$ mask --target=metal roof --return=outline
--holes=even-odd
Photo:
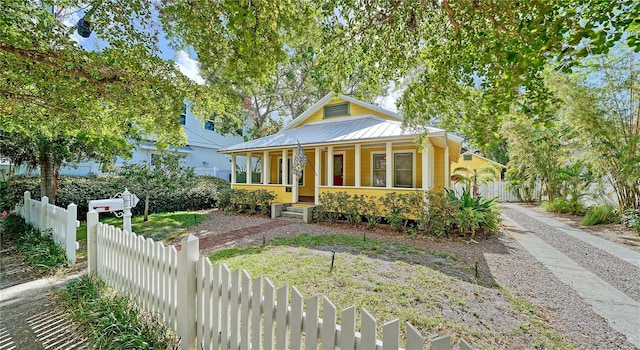
[[[282,131],[276,134],[257,139],[220,149],[219,152],[230,152],[242,150],[276,148],[285,146],[295,146],[298,142],[302,145],[332,144],[337,143],[383,139],[404,138],[419,135],[425,131],[432,135],[445,133],[442,129],[427,127],[426,130],[404,129],[401,122],[387,120],[373,115],[366,115],[356,117],[329,119],[305,124],[297,128]]]

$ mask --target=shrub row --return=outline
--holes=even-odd
[[[375,197],[364,195],[356,195],[352,196],[345,192],[327,193],[320,194],[319,204],[314,213],[314,218],[318,221],[326,221],[333,222],[340,219],[345,219],[350,225],[358,225],[366,221],[368,229],[384,222],[388,223],[392,229],[399,231],[406,231],[413,234],[420,233],[438,236],[448,236],[450,232],[456,232],[460,235],[473,237],[478,233],[493,233],[497,232],[500,221],[499,209],[494,199],[486,199],[479,197],[472,197],[467,190],[458,197],[453,191],[441,192],[432,191],[427,195],[428,211],[424,205],[424,195],[420,192],[414,192],[410,194],[388,193],[381,197]]]
[[[227,213],[239,213],[246,212],[250,214],[260,213],[264,215],[270,215],[271,205],[276,196],[274,192],[269,191],[262,189],[256,190],[234,189],[225,189],[219,191],[216,197],[218,207],[223,209]]]
[[[66,255],[64,249],[53,241],[51,230],[41,231],[32,225],[27,223],[22,217],[15,213],[11,213],[4,218],[2,222],[2,239],[13,242],[24,258],[40,273],[46,273],[55,271],[59,268],[67,265]]]
[[[333,222],[339,219],[343,218],[347,220],[349,224],[358,225],[365,220],[369,229],[380,223],[383,219],[387,221],[393,229],[401,231],[407,228],[411,220],[415,220],[421,216],[423,212],[423,194],[416,192],[406,195],[401,195],[395,192],[387,193],[382,197],[378,197],[363,195],[351,195],[343,191],[334,193],[328,192],[322,193],[319,197],[319,203],[314,212],[314,218],[318,221],[326,221]]]
[[[124,177],[118,176],[94,176],[85,177],[61,176],[56,201],[56,205],[64,207],[71,203],[78,205],[78,217],[83,220],[88,210],[88,200],[110,198],[123,191],[127,187],[129,191],[137,195],[142,200],[144,196],[141,188],[134,183],[128,183]],[[216,206],[216,194],[219,190],[231,188],[227,181],[211,176],[197,177],[193,185],[169,191],[165,190],[151,191],[149,213],[157,213],[208,209]],[[6,192],[4,188],[0,197],[0,208],[8,209],[12,208],[22,200],[24,191],[31,191],[31,197],[35,199],[40,198],[40,177],[28,176],[14,176],[6,185]],[[143,203],[139,203],[133,210],[134,215],[143,213],[144,208]]]

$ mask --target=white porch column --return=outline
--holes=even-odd
[[[445,188],[449,189],[451,184],[450,167],[449,151],[448,142],[448,137],[446,133],[444,135],[445,148],[444,146],[444,184]]]
[[[355,155],[354,159],[355,165],[355,187],[361,187],[361,145],[356,143],[355,148]]]
[[[328,146],[327,149],[327,187],[328,185],[330,187],[334,185],[334,179],[333,174],[334,174],[333,153],[333,146]]]
[[[321,150],[320,146],[315,148],[314,163],[315,168],[314,189],[314,203],[317,204],[319,203],[319,188],[321,184]]]
[[[430,171],[431,166],[432,168],[431,159],[429,153],[428,145],[430,142],[428,136],[424,142],[421,156],[422,164],[422,189],[426,191],[430,188],[430,177],[429,179]]]
[[[252,182],[252,153],[250,152],[248,152],[246,158],[247,156],[246,171],[246,184],[251,184]]]
[[[428,172],[429,180],[428,184],[429,188],[433,188],[434,186],[434,178],[435,174],[434,170],[435,166],[435,154],[433,144],[430,142],[427,143],[428,154],[429,160],[430,158]]]
[[[282,185],[286,186],[288,183],[288,163],[287,158],[288,154],[288,150],[284,149],[283,148],[282,153],[281,173]]]
[[[392,157],[392,143],[390,142],[386,142],[386,163],[385,161],[386,167],[386,188],[392,188],[393,186],[393,178]]]
[[[262,178],[262,183],[265,185],[269,184],[270,180],[270,161],[269,152],[264,150],[262,160],[263,165],[262,172],[263,173]]]
[[[297,203],[298,201],[299,181],[294,173],[292,173],[292,180],[291,178],[292,186],[292,203]],[[296,159],[297,154],[299,149],[295,148],[294,148],[292,152],[292,159]]]
[[[231,183],[234,184],[236,183],[236,156],[237,155],[233,154],[231,156]]]

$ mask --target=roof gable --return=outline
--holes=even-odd
[[[381,118],[394,121],[402,121],[403,119],[400,115],[380,107],[356,99],[345,95],[337,95],[329,93],[284,127],[281,132],[302,126],[309,122],[316,122],[324,119],[323,111],[325,106],[343,103],[350,103],[350,111],[349,115],[332,117],[331,119],[367,115],[374,115]]]
[[[477,154],[470,151],[467,151],[459,155],[471,155],[472,157],[476,157],[486,161],[489,162],[496,164],[503,168],[506,168],[506,166],[502,164],[487,158]]]

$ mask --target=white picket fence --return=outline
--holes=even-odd
[[[31,199],[30,192],[26,191],[24,194],[23,206],[16,206],[16,212],[20,214],[26,221],[43,231],[50,229],[55,242],[64,248],[67,259],[70,265],[74,265],[76,260],[76,251],[79,247],[76,241],[76,230],[80,223],[77,219],[77,208],[76,204],[69,204],[66,209],[48,203],[48,197],[44,196],[40,201]]]
[[[498,197],[497,202],[515,202],[520,201],[517,195],[508,189],[507,182],[500,182],[492,182],[484,184],[480,184],[478,187],[478,191],[480,195],[484,198],[491,198]],[[461,194],[465,186],[461,183],[457,183],[452,187],[459,196]],[[536,191],[540,191],[537,188]]]
[[[180,252],[170,246],[98,222],[98,213],[90,212],[87,217],[88,229],[88,267],[90,275],[96,275],[118,291],[132,296],[141,307],[158,316],[180,336],[182,349],[302,349],[331,349],[400,350],[400,322],[396,320],[383,324],[382,341],[376,338],[376,320],[362,308],[360,330],[356,332],[356,309],[352,307],[341,312],[341,324],[336,324],[337,309],[327,297],[322,297],[322,314],[320,314],[320,299],[316,296],[305,300],[295,287],[291,287],[291,296],[287,286],[278,289],[266,278],[252,279],[246,271],[240,270],[231,273],[225,264],[212,265],[208,257],[199,257],[199,240],[191,235],[182,239]],[[405,349],[424,350],[425,337],[407,323]],[[452,336],[446,335],[431,340],[431,350],[451,350]],[[458,346],[464,350],[473,348],[462,339]]]

